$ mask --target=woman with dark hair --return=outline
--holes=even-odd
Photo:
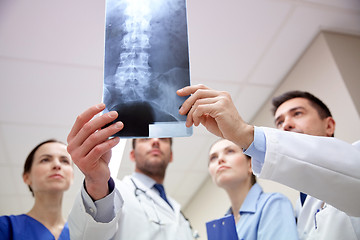
[[[226,215],[233,215],[235,224],[234,229],[236,229],[232,235],[237,235],[238,239],[271,239],[283,240],[298,239],[294,214],[292,206],[289,200],[283,195],[279,193],[264,193],[261,187],[256,183],[256,179],[252,172],[251,165],[251,158],[243,153],[242,149],[237,145],[230,141],[225,139],[221,139],[214,143],[210,148],[208,169],[214,183],[225,190],[229,197],[231,204],[230,208]]]
[[[5,240],[25,239],[30,240],[35,239],[39,239],[43,240],[48,239],[53,239],[66,240],[70,239],[69,234],[69,230],[65,219],[62,214],[62,201],[64,192],[68,190],[73,181],[73,163],[64,143],[52,139],[43,142],[36,146],[29,154],[24,164],[23,179],[28,186],[34,198],[34,204],[31,210],[25,214],[5,216],[0,216],[0,239]]]

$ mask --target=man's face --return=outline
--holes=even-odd
[[[150,138],[148,139],[136,139],[135,149],[131,150],[130,156],[131,160],[136,163],[136,171],[143,173],[149,176],[164,176],[168,164],[173,161],[170,139],[168,138]]]
[[[276,128],[282,130],[286,131],[290,131],[312,135],[321,136],[331,136],[334,132],[335,127],[335,123],[332,117],[321,119],[316,109],[310,104],[309,100],[302,98],[294,98],[285,102],[279,106],[275,113],[275,122]]]

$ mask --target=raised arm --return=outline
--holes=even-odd
[[[191,95],[183,104],[179,111],[179,113],[183,115],[187,114],[186,126],[189,127],[194,124],[196,127],[200,124],[206,127],[208,131],[218,136],[229,140],[237,144],[245,150],[253,142],[254,136],[254,127],[244,122],[237,110],[233,102],[229,93],[222,91],[217,91],[209,88],[203,85],[195,85],[183,88],[177,91],[178,96],[186,96]]]
[[[108,138],[123,128],[123,122],[117,122],[101,130],[102,127],[116,119],[118,115],[116,111],[109,112],[100,116],[94,117],[99,113],[105,109],[105,104],[102,103],[91,107],[78,116],[67,138],[68,145],[67,149],[71,156],[73,161],[85,175],[85,186],[88,193],[94,201],[103,198],[109,193],[108,186],[108,181],[110,178],[110,171],[108,166],[111,156],[111,150],[119,141],[118,137],[110,139]]]

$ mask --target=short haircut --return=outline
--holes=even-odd
[[[132,148],[135,149],[136,143],[136,138],[132,139]],[[170,141],[170,147],[172,147],[172,141],[173,143],[172,138],[168,138]]]
[[[316,97],[312,94],[308,92],[302,91],[288,91],[279,96],[272,98],[272,103],[273,106],[272,111],[274,116],[276,112],[280,105],[287,101],[292,99],[295,98],[303,98],[309,100],[310,104],[315,108],[319,115],[321,119],[324,119],[328,117],[332,117],[332,115],[329,109],[320,99]]]

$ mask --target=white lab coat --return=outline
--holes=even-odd
[[[345,213],[322,201],[308,195],[302,207],[299,200],[298,203],[296,212],[297,218],[297,226],[299,237],[299,239],[306,240],[337,240],[341,239],[348,240],[360,240],[360,217],[350,217]]]
[[[148,188],[137,179],[132,178],[137,186],[147,194],[139,193],[141,204],[134,193],[135,187],[128,176],[121,181],[116,180],[114,206],[116,216],[110,222],[106,223],[96,222],[93,217],[86,212],[81,196],[80,194],[75,202],[69,217],[69,223],[71,239],[96,240],[105,240],[109,239],[124,240],[144,240],[148,239],[167,240],[172,239],[177,240],[188,240],[193,239],[189,223],[180,212],[180,205],[175,201],[168,197],[168,199],[173,206],[174,210],[153,190]],[[161,225],[154,223],[160,221]]]
[[[319,137],[302,134],[281,131],[269,128],[263,128],[266,138],[266,151],[264,164],[259,177],[275,181],[283,184],[308,194],[303,207],[299,207],[297,211],[298,217],[298,230],[300,239],[360,239],[360,141],[352,145],[332,137]]]
[[[263,128],[266,138],[266,148],[265,161],[259,177],[276,181],[324,201],[352,216],[360,217],[360,141],[353,145],[332,137],[321,137],[289,132],[281,131],[269,128]]]

